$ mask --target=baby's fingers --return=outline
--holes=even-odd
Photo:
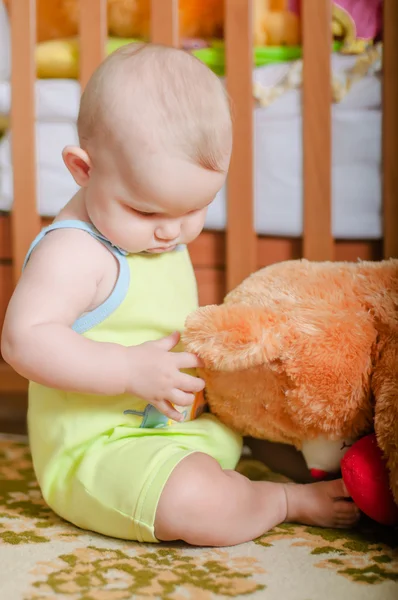
[[[156,408],[163,414],[169,418],[175,421],[179,422],[184,420],[183,415],[177,410],[173,406],[168,400],[164,400],[156,403]]]
[[[180,373],[177,381],[176,386],[179,390],[183,390],[184,392],[188,392],[197,393],[203,390],[205,386],[205,383],[203,379],[189,375],[184,373]]]
[[[197,368],[204,367],[203,361],[195,355],[187,352],[182,352],[180,353],[176,353],[176,359],[177,365],[179,369],[184,369]]]
[[[186,406],[190,406],[194,403],[195,399],[195,395],[191,393],[188,393],[179,389],[174,389],[171,396],[172,396],[172,401],[175,405],[184,407]]]

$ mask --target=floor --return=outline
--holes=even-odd
[[[26,420],[27,398],[26,394],[21,395],[10,395],[6,396],[0,395],[0,432],[4,433],[25,434],[26,432]]]
[[[393,531],[363,521],[359,529],[344,531],[289,525],[279,526],[256,540],[230,548],[193,548],[181,543],[165,544],[142,544],[110,538],[76,528],[57,517],[43,501],[32,467],[27,441],[24,437],[0,435],[0,597],[9,600],[131,600],[135,599],[184,600],[218,600],[230,598],[245,598],[256,600],[333,600],[337,598],[355,600],[396,600],[398,596],[398,541]],[[279,476],[255,461],[243,460],[239,470],[254,480],[282,480]]]

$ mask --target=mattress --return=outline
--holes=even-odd
[[[382,235],[381,159],[381,84],[378,75],[370,75],[355,84],[341,102],[332,106],[332,224],[334,237],[338,239],[379,239]],[[256,107],[254,114],[254,137],[255,229],[258,234],[295,237],[301,235],[303,229],[302,156],[302,141],[301,92],[292,89],[267,107]],[[65,145],[77,143],[76,119],[78,111],[80,91],[78,82],[71,80],[41,80],[36,82],[36,120],[37,194],[39,213],[44,216],[54,216],[76,191],[76,185],[62,162],[61,152]],[[10,132],[6,132],[0,144],[0,211],[10,211],[13,199],[12,169],[10,151],[12,141]],[[206,228],[212,230],[224,230],[226,226],[226,203],[227,183],[208,210]],[[254,81],[264,86],[277,85],[289,66],[282,64],[263,67],[254,71]],[[0,80],[0,114],[7,115],[10,108],[10,87],[8,82]],[[333,73],[343,73],[352,63],[353,57],[332,56]]]

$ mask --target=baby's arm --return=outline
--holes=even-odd
[[[170,404],[185,405],[192,403],[194,393],[203,389],[203,381],[182,373],[179,370],[199,366],[199,360],[191,354],[169,352],[178,341],[178,336],[127,348],[117,344],[92,341],[74,332],[71,327],[78,317],[101,303],[99,291],[110,270],[116,274],[115,259],[102,245],[84,232],[75,230],[65,230],[49,233],[34,251],[10,302],[5,321],[2,339],[2,353],[5,360],[24,377],[49,387],[70,391],[95,394],[117,395],[123,393],[135,394],[157,405],[158,409],[172,418],[181,417]]]
[[[98,344],[75,333],[71,327],[78,317],[94,304],[100,282],[109,260],[103,253],[107,251],[84,232],[73,230],[52,232],[46,236],[34,251],[19,282],[8,307],[2,337],[2,352],[4,359],[12,365],[14,369],[26,378],[50,387],[91,393],[116,394],[124,391],[124,369],[123,347],[113,344]],[[109,252],[109,258],[114,260]]]

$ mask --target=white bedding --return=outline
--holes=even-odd
[[[382,236],[381,203],[381,85],[378,76],[368,76],[356,84],[340,104],[334,105],[332,113],[333,145],[332,173],[333,177],[333,235],[340,239],[376,239]],[[302,164],[300,91],[290,91],[266,108],[257,108],[255,112],[255,229],[260,234],[288,236],[299,236],[302,232]],[[36,140],[38,166],[37,177],[38,208],[41,215],[54,216],[75,191],[76,187],[62,162],[61,153],[63,146],[77,142],[76,121],[80,90],[77,82],[69,80],[41,80],[36,83],[37,115]],[[8,132],[0,143],[0,210],[8,211],[12,204],[12,170],[10,156],[11,137]],[[226,223],[226,196],[224,188],[210,207],[206,226],[210,229],[223,230]],[[265,85],[273,85],[287,69],[286,65],[264,67],[255,71],[254,79]],[[0,114],[8,114],[10,106],[10,89],[8,81],[0,81]],[[343,71],[354,60],[350,57],[333,56],[333,72]]]

